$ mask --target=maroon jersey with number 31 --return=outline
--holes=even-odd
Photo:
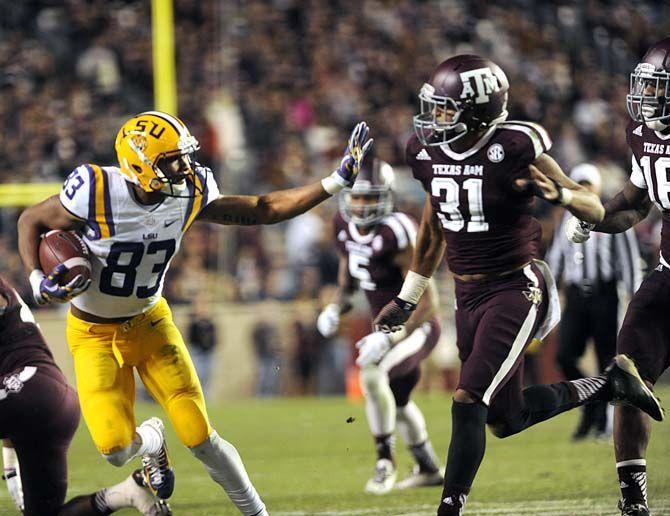
[[[423,146],[414,135],[406,146],[406,160],[415,178],[419,180],[430,197],[433,209],[441,221],[447,247],[447,261],[450,269],[457,274],[498,273],[514,269],[528,262],[536,255],[541,232],[539,222],[531,215],[532,195],[527,192],[520,192],[512,186],[516,179],[529,176],[528,165],[551,147],[551,140],[542,127],[534,123],[512,121],[494,125],[473,147],[462,153],[457,153],[446,144],[439,146]]]

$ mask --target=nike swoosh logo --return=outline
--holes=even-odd
[[[175,219],[168,221],[164,221],[164,227],[168,227],[170,226],[178,220],[179,219]]]
[[[150,324],[153,328],[154,327],[161,322],[164,318],[161,318],[155,321],[151,321]]]

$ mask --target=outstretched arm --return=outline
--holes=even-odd
[[[552,203],[561,205],[576,217],[584,221],[595,224],[601,221],[605,212],[601,202],[597,195],[567,177],[558,164],[552,157],[545,153],[540,155],[529,167],[531,179],[519,179],[515,182],[518,188],[526,188],[534,185],[536,195]]]
[[[605,204],[605,215],[602,221],[595,226],[594,230],[599,232],[610,233],[621,233],[634,226],[644,219],[648,214],[652,204],[646,190],[638,188],[628,179],[621,192]]]
[[[259,196],[221,196],[206,206],[198,216],[198,220],[227,225],[247,225],[274,224],[292,218],[305,212],[332,196],[324,188],[320,181],[306,186],[286,190],[282,190]]]
[[[352,186],[365,156],[373,144],[373,140],[368,138],[369,129],[365,122],[360,122],[353,130],[348,143],[345,154],[338,169],[321,181],[306,186],[274,192],[258,196],[222,196],[207,205],[198,216],[198,220],[228,225],[243,225],[274,224],[292,218],[305,212],[337,193],[344,188]]]

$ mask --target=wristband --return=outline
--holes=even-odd
[[[562,206],[566,207],[570,205],[574,197],[572,192],[569,188],[561,187],[559,191],[558,203]]]
[[[325,191],[332,196],[340,192],[344,188],[348,186],[348,184],[345,179],[340,176],[336,170],[331,175],[326,177],[322,179],[321,184]]]
[[[430,278],[419,274],[411,270],[409,270],[406,276],[400,292],[397,297],[402,301],[413,304],[416,307],[423,293],[427,287],[430,281]]]

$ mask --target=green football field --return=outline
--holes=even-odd
[[[219,433],[238,447],[253,480],[273,515],[434,515],[440,493],[438,487],[400,492],[381,497],[363,494],[363,487],[373,468],[374,454],[362,404],[352,404],[341,398],[309,399],[252,400],[210,405],[211,418]],[[591,441],[574,444],[569,440],[577,415],[574,411],[537,426],[519,435],[503,440],[488,436],[487,453],[469,500],[467,515],[525,515],[580,516],[615,515],[618,490],[611,443]],[[180,445],[170,428],[168,436],[177,476],[177,486],[171,502],[175,515],[204,516],[238,514],[221,489],[211,481],[200,464]],[[69,496],[89,492],[122,479],[132,468],[117,469],[109,465],[96,453],[83,423],[71,448]],[[649,455],[649,491],[655,516],[670,515],[670,423],[655,423]],[[432,439],[439,456],[445,457],[450,433],[450,396],[441,392],[415,397],[425,414]],[[410,459],[399,439],[397,444],[400,479],[411,467]],[[15,514],[5,489],[0,492],[0,514]],[[156,405],[139,405],[137,418],[162,413]],[[666,401],[670,399],[670,389],[660,391]]]

